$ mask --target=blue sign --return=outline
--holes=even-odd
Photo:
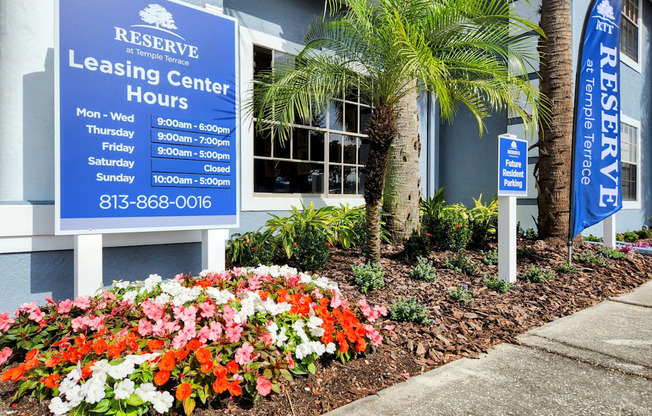
[[[528,161],[527,157],[528,147],[528,141],[517,139],[516,136],[506,134],[498,136],[498,196],[527,196]]]
[[[620,100],[619,91],[620,39],[619,28],[621,17],[622,0],[599,0],[594,2],[585,21],[584,34],[581,45],[576,94],[574,152],[574,173],[571,218],[571,238],[586,228],[612,215],[622,208],[620,177]]]
[[[57,94],[57,184],[56,188],[57,234],[101,232],[143,231],[238,226],[237,126],[236,23],[234,19],[214,15],[195,7],[164,0],[59,0],[57,15],[56,70]]]

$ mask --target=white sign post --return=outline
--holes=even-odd
[[[604,247],[609,248],[616,248],[616,225],[615,214],[603,219],[603,241]]]
[[[97,290],[103,287],[103,243],[102,234],[79,234],[74,236],[74,293],[75,297],[82,296],[87,296],[95,294]]]
[[[527,158],[527,141],[518,139],[513,135],[505,134],[498,137],[498,269],[499,279],[512,283],[516,282],[517,274],[517,242],[516,238],[517,218],[517,205],[516,200],[517,196],[527,196],[527,180],[528,176],[527,169],[528,165]]]
[[[210,229],[202,231],[202,269],[214,272],[225,271],[225,250],[226,252],[225,242],[229,237],[229,233],[228,229]]]

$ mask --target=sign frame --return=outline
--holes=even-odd
[[[497,196],[527,196],[528,188],[528,141],[524,139],[520,139],[516,136],[511,134],[502,134],[498,136],[498,153],[497,158],[498,162],[497,177]],[[524,190],[506,189],[500,187],[504,180],[509,178],[503,175],[503,168],[508,158],[502,158],[502,154],[503,146],[507,146],[507,142],[515,142],[519,145],[524,146],[524,150],[523,155],[518,156],[521,163],[521,168],[510,167],[510,169],[519,173],[523,172]]]
[[[54,151],[55,163],[54,170],[55,178],[55,201],[54,205],[55,221],[55,235],[105,234],[114,233],[129,233],[194,230],[227,229],[240,227],[241,206],[241,165],[240,156],[241,152],[242,116],[241,112],[242,90],[240,83],[240,30],[238,18],[225,15],[212,8],[204,8],[178,0],[160,0],[161,4],[172,3],[208,14],[232,21],[234,25],[234,107],[234,123],[235,133],[232,137],[234,149],[234,169],[233,176],[236,182],[233,192],[235,200],[235,220],[227,224],[210,224],[206,222],[199,224],[202,218],[214,216],[197,215],[122,217],[111,217],[83,218],[79,220],[102,220],[109,223],[109,226],[100,228],[84,227],[77,229],[62,229],[61,224],[61,98],[61,75],[60,66],[61,62],[60,37],[60,3],[66,0],[55,0],[54,9],[55,16],[54,27],[54,139],[55,147]],[[148,218],[161,218],[170,220],[186,218],[195,219],[196,224],[152,225],[128,227],[110,225],[112,218],[123,220],[127,219],[136,224]],[[211,203],[219,203],[217,200]]]

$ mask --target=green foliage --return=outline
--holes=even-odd
[[[416,298],[410,297],[412,298],[402,298],[397,301],[393,301],[389,311],[391,319],[400,322],[412,322],[422,324],[430,324],[431,322],[428,318],[428,311],[426,307],[418,302]]]
[[[468,288],[468,285],[464,284],[460,284],[458,287],[450,290],[447,293],[451,298],[464,305],[469,305],[473,303],[473,298],[474,290]]]
[[[583,241],[592,242],[602,242],[602,237],[598,237],[594,235],[590,234],[583,236]]]
[[[460,251],[465,249],[470,240],[472,231],[469,226],[469,222],[468,215],[463,205],[451,205],[443,208],[441,213],[432,230],[428,230],[432,236],[434,243],[442,250]]]
[[[627,254],[618,249],[614,248],[612,248],[602,247],[598,253],[607,259],[614,260],[621,260],[627,257]]]
[[[308,226],[298,231],[295,238],[296,246],[294,249],[293,256],[297,264],[298,268],[304,271],[315,271],[323,268],[327,261],[329,252],[329,243],[327,238],[323,231],[319,230],[312,226]]]
[[[227,243],[226,257],[228,262],[232,265],[237,265],[245,267],[255,267],[260,264],[265,265],[272,265],[275,255],[276,243],[271,235],[257,232],[249,232],[242,234],[233,234]]]
[[[574,260],[587,264],[592,265],[603,267],[610,265],[612,263],[609,261],[607,261],[603,255],[599,253],[597,255],[587,249],[583,252],[573,256]]]
[[[466,254],[463,253],[456,256],[446,258],[445,262],[445,266],[449,269],[456,271],[454,272],[470,275],[470,276],[477,275],[478,271],[478,263],[472,261]]]
[[[488,204],[482,204],[482,195],[481,193],[478,199],[473,198],[474,202],[474,206],[469,212],[469,216],[470,226],[472,231],[470,245],[477,248],[483,248],[487,246],[490,236],[495,234],[498,220],[498,200],[496,195]]]
[[[554,271],[550,270],[543,269],[537,266],[531,265],[528,269],[521,274],[521,280],[532,283],[544,283],[548,281],[553,280],[556,276]]]
[[[407,258],[411,262],[415,262],[420,257],[428,257],[431,251],[430,242],[430,237],[424,233],[422,233],[417,230],[413,230],[412,235],[408,238],[404,240],[404,253]]]
[[[633,243],[633,242],[637,242],[639,239],[639,237],[635,232],[627,231],[621,234],[619,239],[617,235],[617,240]]]
[[[483,253],[482,262],[486,265],[497,265],[498,263],[498,251],[499,250],[495,249],[487,252],[481,252]]]
[[[535,256],[535,252],[533,248],[525,246],[527,247],[523,247],[517,248],[517,258],[528,259],[533,259]]]
[[[571,262],[567,261],[565,261],[565,262],[556,267],[555,270],[558,273],[565,273],[567,274],[571,273],[575,273],[577,270],[575,266],[573,266]]]
[[[433,229],[439,218],[445,201],[444,188],[440,188],[431,199],[422,199],[420,203],[421,224],[423,229],[430,233]]]
[[[417,280],[434,281],[438,278],[436,269],[432,261],[427,258],[423,257],[418,257],[418,263],[410,273],[410,278]]]
[[[519,221],[517,224],[517,237],[529,240],[534,240],[538,239],[538,232],[531,228],[526,229],[524,230],[521,226]]]
[[[652,231],[649,229],[642,229],[635,231],[635,232],[639,238],[639,240],[642,239],[648,239],[652,238]]]
[[[358,223],[362,223],[364,229],[365,207],[361,206],[350,208],[348,204],[340,204],[340,208],[333,208],[331,217],[328,221],[331,232],[329,239],[330,243],[335,246],[339,246],[343,248],[349,248],[360,243],[360,237],[364,242],[365,232],[360,235],[356,234],[359,230],[355,227]]]
[[[484,276],[483,281],[486,287],[497,292],[507,293],[509,291],[515,286],[512,283],[502,280],[495,276],[490,279]]]
[[[352,266],[353,274],[353,282],[358,286],[361,293],[365,294],[369,291],[375,290],[384,286],[384,273],[382,269],[382,265],[379,263],[373,264],[369,263],[365,265],[360,265],[355,262]]]

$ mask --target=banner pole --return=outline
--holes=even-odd
[[[589,5],[586,12],[581,34],[579,43],[578,56],[576,66],[574,95],[573,114],[573,121],[571,143],[571,171],[570,180],[569,213],[569,225],[568,240],[567,244],[568,248],[568,263],[572,265],[573,232],[574,210],[574,193],[575,171],[576,145],[577,123],[577,113],[579,98],[579,91],[583,54],[583,44],[587,26],[593,8],[596,0],[592,0]]]

